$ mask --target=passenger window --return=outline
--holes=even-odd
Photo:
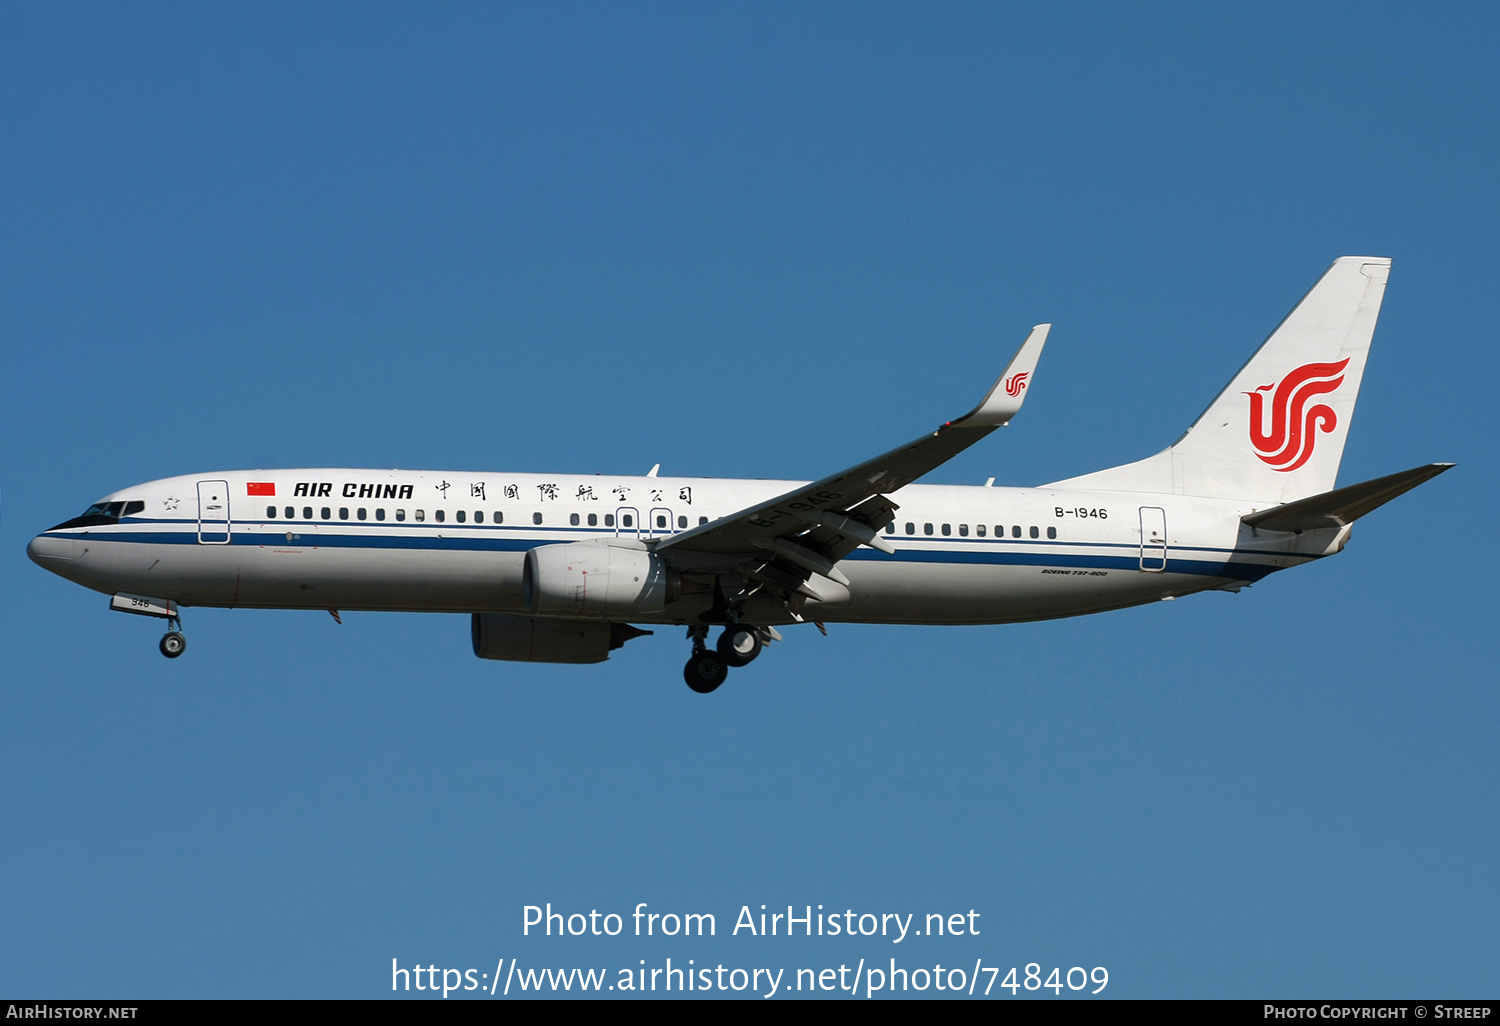
[[[378,521],[384,521],[385,519],[386,511],[382,508],[377,508],[375,512],[375,519]]]
[[[1035,539],[1039,537],[1039,529],[1035,526],[1031,526],[1029,530],[1029,534],[1032,539]]]
[[[657,529],[665,529],[667,526],[667,520],[665,516],[659,515],[655,517]]]
[[[144,501],[137,500],[131,501],[126,504],[122,514],[124,516],[131,516],[143,512],[145,507]]]
[[[959,535],[962,537],[967,537],[969,533],[969,528],[967,524],[959,524]]]
[[[929,522],[924,524],[924,535],[930,536],[934,534],[934,525]]]
[[[321,519],[326,520],[330,519],[331,515],[331,511],[329,507],[323,507],[321,510]]]
[[[288,519],[295,519],[295,507],[285,507],[285,517]]]
[[[267,509],[267,514],[266,514],[269,519],[273,519],[276,517],[277,513],[276,507],[272,506],[268,506]]]
[[[597,526],[598,522],[598,515],[594,513],[587,514],[587,524],[591,527]]]
[[[890,534],[895,534],[895,525],[893,521],[892,523],[885,525],[885,533]]]
[[[349,512],[348,508],[340,508],[339,513],[339,519],[347,521],[349,518]]]
[[[1057,535],[1057,531],[1056,527],[1049,526],[1047,529],[1047,537],[1050,539],[1056,539]]]
[[[678,516],[678,525],[679,529],[685,529],[688,525],[688,520],[686,516]]]
[[[484,523],[484,515],[483,511],[474,511],[474,523]]]
[[[633,517],[629,514],[623,514],[621,517],[621,523],[623,527],[630,527],[634,526]]]
[[[941,532],[943,536],[951,536],[951,526],[947,523],[941,524]]]
[[[445,511],[441,509],[437,509],[434,513],[434,518],[436,522],[441,523],[445,521]]]
[[[303,519],[311,521],[313,518],[313,509],[310,507],[303,507]],[[324,517],[326,520],[326,511]]]
[[[533,514],[533,524],[538,525],[543,524],[543,515],[540,511]]]
[[[699,526],[705,526],[708,522],[708,518],[705,516],[700,516],[698,522]]]
[[[905,526],[905,533],[908,535],[915,535],[915,524],[912,522],[907,522]]]
[[[605,526],[609,527],[613,527],[615,523],[615,518],[613,514],[606,514],[604,517]]]
[[[414,510],[414,521],[419,523],[425,521],[425,511],[421,509]]]
[[[1012,538],[1020,538],[1022,535],[1022,528],[1018,525],[1014,525],[1012,528]]]
[[[367,516],[367,512],[365,508],[359,508],[357,511],[357,518],[361,521],[366,520]]]
[[[976,533],[978,537],[986,537],[986,525],[980,524],[976,526]]]
[[[467,518],[467,512],[461,509],[456,511],[455,518],[457,523],[465,523]]]
[[[503,511],[495,511],[493,518],[493,523],[498,524],[503,523]]]
[[[580,522],[580,514],[574,513],[570,515],[570,525],[577,526]]]
[[[406,513],[404,509],[397,509],[395,512],[395,520],[398,522],[405,522]]]

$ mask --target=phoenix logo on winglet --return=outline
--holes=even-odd
[[[1301,366],[1284,377],[1279,385],[1266,384],[1247,394],[1250,398],[1249,438],[1259,459],[1279,472],[1288,472],[1302,467],[1313,454],[1317,431],[1332,432],[1338,423],[1333,408],[1321,403],[1304,409],[1306,403],[1314,396],[1333,392],[1344,382],[1343,371],[1349,362],[1347,358],[1336,363],[1312,363]],[[1275,387],[1272,403],[1270,430],[1265,430],[1264,393]]]
[[[1014,397],[1018,396],[1026,387],[1029,372],[1022,371],[1006,379],[1005,388],[1007,395]]]

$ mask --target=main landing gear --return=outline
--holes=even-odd
[[[743,624],[735,624],[726,627],[720,635],[716,645],[717,652],[730,667],[742,667],[747,665],[759,655],[764,643],[757,628]]]
[[[688,633],[693,642],[693,652],[684,669],[684,677],[690,689],[699,694],[708,694],[717,689],[726,679],[730,668],[746,666],[758,656],[766,641],[776,636],[769,628],[760,628],[745,624],[732,624],[724,628],[713,650],[707,647],[707,626],[690,626]]]
[[[727,677],[729,667],[725,660],[717,652],[704,648],[695,650],[685,666],[684,677],[690,689],[699,694],[708,694],[717,689]]]

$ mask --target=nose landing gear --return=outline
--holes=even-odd
[[[186,641],[182,628],[182,624],[179,616],[173,615],[166,618],[168,630],[159,643],[159,649],[163,656],[169,659],[175,659],[182,655],[186,648]],[[177,611],[174,606],[173,613]]]
[[[176,601],[118,592],[111,599],[110,606],[112,610],[147,616],[165,620],[168,630],[159,643],[159,649],[163,656],[173,660],[185,652],[186,642],[182,629],[178,605]]]
[[[178,657],[185,651],[186,641],[184,635],[179,630],[172,630],[165,634],[158,645],[163,656],[173,660]]]

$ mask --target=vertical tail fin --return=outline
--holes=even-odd
[[[1333,489],[1389,272],[1390,259],[1354,256],[1338,258],[1182,437],[1168,449],[1148,459],[1061,482],[1069,487],[1163,492],[1289,502]]]

